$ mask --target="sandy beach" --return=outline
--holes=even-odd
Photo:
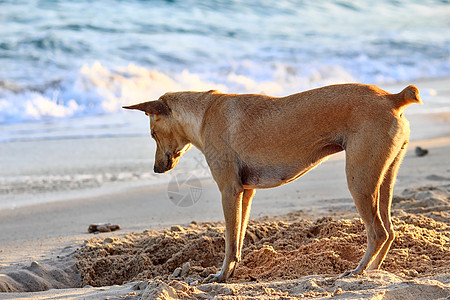
[[[450,112],[440,111],[420,114],[421,105],[408,109],[407,116],[411,124],[411,141],[397,179],[393,208],[394,224],[398,236],[380,271],[374,271],[358,277],[340,278],[341,273],[356,266],[365,249],[365,232],[346,186],[344,154],[339,153],[295,182],[279,188],[257,191],[252,207],[251,222],[244,247],[244,257],[229,284],[201,284],[201,280],[219,268],[223,257],[223,218],[219,192],[197,150],[191,150],[177,167],[176,175],[156,175],[152,173],[154,152],[153,143],[148,136],[141,136],[13,141],[0,143],[0,299],[271,299],[449,299],[450,293]],[[429,97],[438,97],[444,101],[450,100],[450,79],[413,82],[421,91],[425,106]],[[88,232],[89,225],[103,222],[120,225],[121,229],[114,232],[93,234]],[[188,193],[193,186],[198,190],[193,203],[182,205],[173,195]],[[420,157],[414,152],[417,146],[429,150],[427,155]],[[393,92],[401,89],[402,85],[381,86]],[[194,178],[189,172],[195,168]]]

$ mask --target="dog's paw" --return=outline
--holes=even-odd
[[[341,278],[346,277],[357,277],[364,274],[366,272],[362,271],[358,270],[359,269],[355,269],[353,270],[345,271],[344,274],[341,275]]]
[[[204,279],[202,283],[222,283],[226,281],[226,280],[221,272],[219,272],[215,274],[211,274],[206,278]]]

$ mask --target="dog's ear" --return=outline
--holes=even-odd
[[[123,108],[128,109],[135,109],[143,111],[147,113],[147,114],[160,115],[169,115],[170,113],[170,109],[166,103],[162,101],[158,100],[154,101],[150,101],[141,103],[135,105],[127,106],[123,106]]]

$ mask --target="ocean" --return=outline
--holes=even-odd
[[[123,105],[155,99],[167,91],[217,89],[223,92],[243,93],[250,92],[281,96],[332,83],[355,82],[382,84],[446,77],[450,77],[450,2],[442,0],[318,1],[244,1],[240,0],[220,1],[175,0],[171,1],[67,0],[2,0],[0,4],[0,142],[35,139],[146,134],[147,124],[141,125],[132,114],[121,109]],[[442,107],[449,109],[450,103],[439,103]]]

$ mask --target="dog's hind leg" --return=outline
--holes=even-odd
[[[403,159],[406,152],[406,141],[404,145],[397,155],[387,171],[383,181],[381,185],[380,189],[379,212],[385,228],[388,234],[388,238],[376,257],[373,261],[369,267],[370,270],[374,270],[378,269],[381,265],[387,253],[388,252],[395,237],[395,233],[391,221],[391,206],[392,202],[393,190],[396,179],[400,165]]]
[[[364,272],[382,248],[388,239],[388,234],[381,218],[379,210],[380,187],[383,177],[391,164],[395,156],[393,149],[392,141],[377,140],[372,143],[368,143],[363,140],[358,140],[348,144],[346,150],[346,171],[348,186],[353,197],[357,209],[366,227],[367,239],[367,249],[362,259],[356,269],[344,273],[344,276],[352,274],[357,275]]]

